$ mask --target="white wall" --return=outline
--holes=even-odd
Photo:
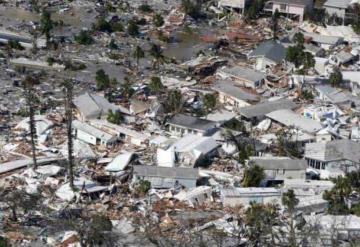
[[[224,197],[222,201],[224,206],[234,207],[239,205],[248,206],[250,205],[250,202],[255,201],[259,203],[265,203],[263,204],[272,203],[281,203],[281,197],[280,195],[278,196],[262,196],[264,197],[257,196],[249,197],[251,196],[237,197]]]
[[[76,138],[90,144],[95,145],[96,145],[96,138],[93,136],[87,133],[80,130],[76,130]]]
[[[219,99],[220,103],[225,104],[229,104],[234,107],[239,108],[251,105],[245,101],[236,98],[220,92],[219,95]]]

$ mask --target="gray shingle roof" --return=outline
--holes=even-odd
[[[336,140],[324,143],[312,143],[306,144],[305,151],[305,157],[308,158],[323,161],[348,160],[358,163],[360,162],[360,143],[345,139],[343,140]]]
[[[74,104],[81,113],[82,114],[87,118],[96,118],[100,116],[102,114],[107,114],[109,110],[113,110],[114,111],[118,110],[124,113],[129,114],[128,110],[120,106],[116,106],[116,105],[110,103],[108,100],[101,96],[96,94],[84,93],[84,94],[77,96],[73,101]]]
[[[257,165],[261,167],[265,170],[274,170],[278,169],[293,170],[305,170],[307,167],[307,163],[305,160],[299,159],[278,158],[262,158],[255,157],[251,158],[251,162],[253,162]]]
[[[253,51],[249,54],[249,57],[264,57],[277,63],[281,62],[285,58],[286,54],[286,48],[278,42],[271,40],[262,43]]]
[[[282,99],[274,101],[260,103],[256,105],[249,106],[240,108],[239,110],[241,115],[247,118],[260,117],[264,116],[267,114],[276,110],[285,109],[294,109],[298,106],[293,101],[286,99]]]
[[[238,66],[233,66],[235,67],[227,68],[229,67],[222,69],[222,72],[232,76],[235,77],[246,80],[250,82],[256,82],[265,79],[265,74],[259,71],[254,70],[249,68]]]
[[[306,5],[308,1],[306,0],[271,0],[271,2],[278,3],[290,4],[299,5],[305,6]]]
[[[134,168],[133,173],[140,176],[151,177],[175,178],[182,179],[196,179],[199,177],[199,173],[198,169],[189,168],[171,167],[147,166],[149,165],[135,165]]]
[[[170,124],[197,130],[206,131],[216,127],[217,123],[212,121],[191,116],[182,114],[178,114],[168,121],[168,124]]]
[[[328,7],[333,7],[346,9],[350,4],[351,2],[351,0],[327,0],[324,4],[323,6]]]
[[[221,92],[241,100],[248,101],[258,101],[259,99],[259,97],[258,96],[247,92],[242,89],[234,84],[234,83],[235,82],[223,80],[225,81],[219,81],[211,88],[214,90],[218,92]]]

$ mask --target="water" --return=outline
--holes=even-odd
[[[197,53],[202,50],[205,50],[209,48],[210,44],[206,43],[201,40],[200,36],[206,33],[208,31],[201,31],[196,29],[189,31],[185,30],[176,32],[174,36],[176,41],[177,42],[167,44],[167,45],[164,51],[164,55],[171,58],[175,58],[176,60],[183,61],[189,60],[194,57],[196,57]]]

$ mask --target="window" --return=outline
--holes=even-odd
[[[286,4],[280,4],[280,10],[286,10]]]
[[[325,170],[325,164],[324,161],[321,165],[321,169]]]

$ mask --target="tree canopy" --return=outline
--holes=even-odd
[[[245,187],[259,187],[260,184],[263,179],[265,179],[265,173],[263,168],[255,164],[256,165],[249,166],[251,167],[245,169],[244,174],[244,178],[242,184]]]
[[[332,86],[335,87],[339,86],[342,82],[343,78],[342,74],[339,68],[335,68],[333,72],[330,74],[329,81]]]

